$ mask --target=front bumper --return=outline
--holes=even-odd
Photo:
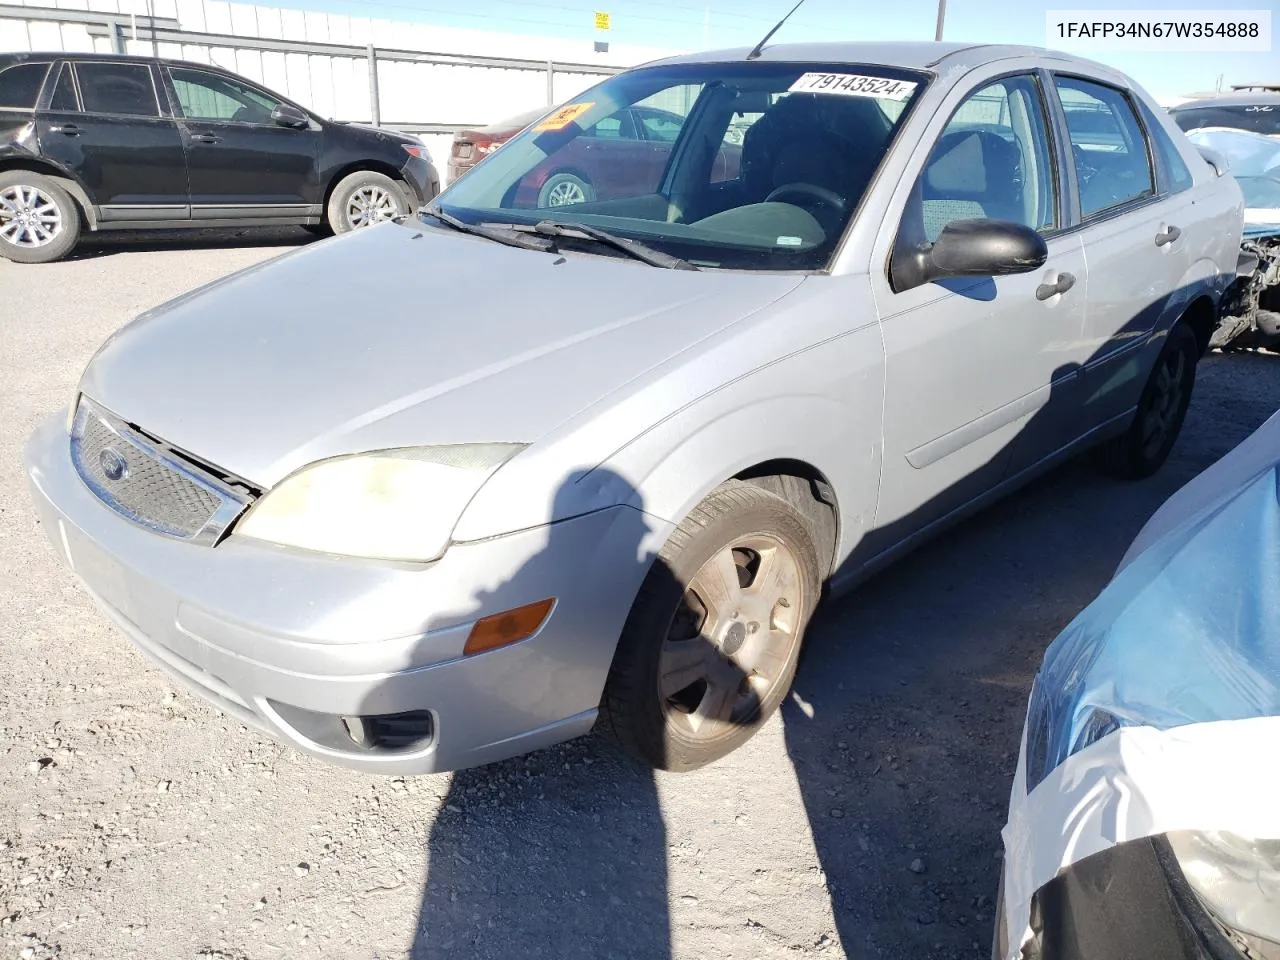
[[[1229,930],[1204,907],[1183,875],[1165,837],[1155,836],[1124,842],[1073,864],[1036,892],[1032,906],[1033,938],[1024,946],[1022,956],[1028,960],[1128,960],[1137,956],[1166,960],[1274,960],[1280,956],[1280,947]],[[993,958],[1000,960],[1005,956],[1003,896],[997,916]]]
[[[434,199],[439,193],[441,188],[439,173],[430,159],[411,156],[402,169],[402,175],[412,194],[410,199],[415,209]]]
[[[662,523],[624,506],[482,542],[457,544],[433,564],[375,563],[294,551],[231,536],[214,548],[169,539],[137,526],[109,509],[84,485],[71,462],[64,418],[58,415],[33,434],[25,451],[28,477],[41,523],[55,548],[104,610],[143,652],[173,676],[244,723],[316,756],[363,771],[402,774],[440,772],[495,761],[580,735],[592,726],[616,642],[647,565],[636,560],[639,536]],[[298,716],[377,716],[422,711],[430,712],[431,739],[407,749],[369,749],[312,733],[314,725]],[[538,633],[525,641],[465,658],[462,649],[475,619],[555,596],[557,605]]]

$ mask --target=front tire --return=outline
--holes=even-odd
[[[1195,334],[1187,325],[1180,323],[1172,328],[1154,366],[1141,396],[1135,416],[1128,430],[1114,441],[1107,452],[1108,465],[1113,473],[1124,479],[1138,480],[1150,477],[1162,466],[1170,453],[1181,430],[1193,390],[1200,351]]]
[[[595,191],[591,184],[582,178],[572,173],[562,172],[553,175],[546,180],[539,192],[538,207],[552,207],[572,205],[595,200]]]
[[[794,678],[805,629],[820,592],[817,552],[803,516],[786,500],[755,485],[734,481],[715,490],[673,531],[646,578],[625,624],[606,687],[601,716],[626,749],[657,769],[690,771],[723,757],[749,739],[781,704]]]
[[[371,170],[353,172],[341,180],[332,191],[327,207],[327,223],[334,233],[340,234],[410,215],[409,204],[401,185],[386,175]]]
[[[80,211],[74,200],[57,182],[46,176],[22,170],[0,173],[0,256],[19,263],[46,263],[62,259],[75,247],[81,232]]]

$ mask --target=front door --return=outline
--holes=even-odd
[[[1035,452],[1061,443],[1061,424],[1071,422],[1078,402],[1079,350],[1088,280],[1079,236],[1060,233],[1061,207],[1042,82],[1030,72],[985,83],[961,101],[934,142],[899,220],[885,224],[896,244],[918,236],[931,243],[952,220],[997,219],[1028,225],[1045,235],[1049,255],[1044,267],[1025,274],[938,281],[896,290],[890,277],[872,273],[886,357],[883,473],[875,529],[860,550],[868,560],[996,486],[1013,469],[1015,445],[1019,456],[1035,459]]]
[[[176,109],[185,142],[193,219],[202,220],[249,217],[264,218],[297,218],[320,215],[323,192],[318,181],[317,163],[321,132],[315,124],[299,129],[276,124],[271,113],[282,102],[252,85],[210,71],[174,66],[165,68],[172,84]]]
[[[98,206],[100,222],[185,220],[188,215],[185,159],[177,125],[161,107],[152,66],[143,62],[91,62],[62,63],[47,107],[37,113],[37,132],[42,153],[78,176],[94,204]]]

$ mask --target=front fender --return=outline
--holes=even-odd
[[[843,560],[874,517],[881,468],[884,378],[882,345],[878,324],[872,321],[768,364],[685,405],[651,425],[596,463],[576,463],[556,455],[555,446],[520,457],[496,473],[467,508],[454,533],[456,541],[480,539],[620,504],[627,504],[667,523],[678,523],[715,487],[756,464],[785,458],[807,463],[827,478],[836,496],[841,534],[835,561]]]

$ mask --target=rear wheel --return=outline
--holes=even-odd
[[[79,210],[75,202],[65,190],[49,177],[21,170],[0,173],[0,256],[20,263],[45,263],[61,259],[69,253],[77,243],[81,230]]]
[[[1172,329],[1150,375],[1141,397],[1135,417],[1127,432],[1114,441],[1108,452],[1109,464],[1113,472],[1126,479],[1142,479],[1153,475],[1165,462],[1181,430],[1194,386],[1200,347],[1190,327],[1180,323]]]
[[[327,223],[334,233],[343,233],[406,216],[410,213],[409,204],[401,187],[395,180],[383,174],[368,170],[351,173],[336,185],[330,197],[327,208]]]
[[[610,673],[603,705],[604,716],[623,746],[654,767],[676,771],[695,769],[722,757],[749,739],[778,707],[793,681],[805,628],[819,593],[818,555],[804,519],[787,500],[751,484],[732,482],[714,491],[673,532],[650,571],[628,617]]]

